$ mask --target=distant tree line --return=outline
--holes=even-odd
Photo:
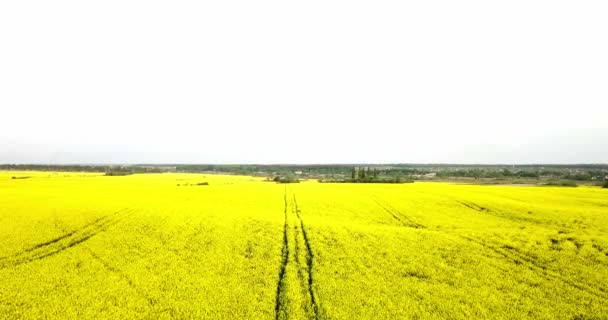
[[[5,164],[0,166],[0,170],[36,171],[94,172],[109,173],[113,175],[139,173],[175,172],[196,173],[219,173],[273,177],[285,177],[289,176],[325,180],[338,180],[359,182],[400,180],[469,178],[478,179],[527,179],[589,181],[602,183],[608,175],[608,164],[555,165],[549,164],[527,165],[476,165],[432,164],[321,164],[299,165],[277,164],[269,165],[247,164],[233,165],[211,164],[145,164],[123,165],[61,165]]]
[[[320,179],[319,182],[324,183],[402,183],[413,182],[413,180],[404,178],[399,175],[396,176],[386,175],[386,171],[383,176],[381,171],[376,168],[366,167],[352,167],[351,172],[349,178],[335,179],[330,178],[328,179]]]
[[[437,172],[437,177],[443,178],[456,177],[487,178],[530,178],[539,179],[543,177],[550,178],[582,181],[603,180],[606,175],[608,175],[608,170],[594,169],[586,169],[580,168],[574,171],[563,169],[559,170],[555,169],[548,169],[530,168],[522,170],[516,170],[504,168],[498,170],[494,170],[478,168],[472,169],[441,170]]]
[[[95,172],[104,173],[109,176],[142,173],[158,173],[170,171],[175,171],[173,170],[169,170],[163,167],[130,165],[49,165],[27,164],[0,164],[0,170],[19,171],[43,171],[66,172]]]

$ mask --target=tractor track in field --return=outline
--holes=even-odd
[[[503,210],[499,210],[494,208],[491,211],[489,208],[483,207],[473,202],[469,201],[464,201],[451,198],[449,199],[467,208],[480,213],[480,214],[484,213],[506,221],[517,223],[546,224],[550,222],[546,221],[542,221],[528,217],[522,217],[515,214],[511,214],[508,212]]]
[[[152,299],[142,290],[137,287],[129,276],[121,270],[111,265],[105,260],[98,255],[90,248],[86,247],[87,252],[96,260],[101,264],[102,264],[104,268],[111,272],[117,274],[121,278],[126,281],[129,286],[142,298],[146,300],[149,305],[153,305]]]
[[[576,289],[599,298],[604,299],[608,299],[608,289],[604,287],[596,287],[578,283],[566,278],[558,272],[549,269],[545,266],[539,264],[535,258],[526,253],[522,252],[516,248],[502,244],[492,245],[477,239],[464,236],[460,236],[461,238],[477,244],[497,254],[518,265],[524,265],[544,279],[550,281],[560,281],[569,286]]]
[[[280,298],[283,291],[283,284],[289,255],[288,236],[288,215],[287,211],[288,206],[287,199],[287,191],[285,187],[284,196],[284,219],[283,236],[283,240],[281,252],[282,256],[280,269],[279,274],[279,279],[277,283],[276,293],[275,310],[275,319],[279,319],[281,308],[281,300]]]
[[[313,263],[314,255],[312,251],[310,243],[307,232],[300,214],[301,212],[298,206],[295,194],[293,194],[293,200],[296,217],[299,222],[306,249],[306,264],[308,276],[308,293],[310,296],[312,307],[314,314],[314,319],[318,319],[318,314],[319,312],[317,303],[315,297],[313,287]]]
[[[293,191],[291,199],[288,198],[288,191],[285,187],[284,196],[284,216],[283,239],[281,254],[282,254],[281,264],[279,272],[279,279],[277,285],[275,307],[275,320],[289,318],[288,310],[301,310],[296,307],[290,308],[287,304],[292,301],[287,295],[286,286],[300,286],[301,299],[297,299],[294,301],[306,301],[303,318],[315,319],[319,319],[319,310],[313,287],[313,263],[314,255],[310,243],[308,235],[297,204],[297,200]],[[287,284],[288,279],[297,279],[299,283],[291,283]],[[286,274],[293,271],[291,278]],[[305,252],[300,252],[301,248],[305,248]],[[288,267],[291,263],[296,264],[292,267]],[[301,259],[301,255],[305,255],[305,259]],[[290,246],[293,246],[293,250],[290,250]]]
[[[130,214],[133,210],[120,210],[112,214],[107,215],[97,219],[92,222],[87,224],[80,228],[72,231],[53,239],[33,246],[11,256],[0,258],[0,269],[14,267],[31,262],[43,259],[60,253],[68,249],[83,243],[108,228],[119,223],[121,219]]]
[[[403,226],[407,227],[416,228],[425,228],[425,226],[416,222],[395,208],[385,201],[382,200],[375,196],[371,198],[383,209],[388,213],[395,219],[400,222]]]
[[[460,204],[470,209],[481,212],[488,212],[491,211],[487,208],[480,206],[473,202],[469,202],[457,200],[453,200]]]

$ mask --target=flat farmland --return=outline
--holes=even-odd
[[[257,177],[199,174],[152,174],[113,176],[86,173],[0,172],[0,319],[608,319],[608,190],[595,187],[479,186],[442,183],[364,184],[304,182],[280,185]]]

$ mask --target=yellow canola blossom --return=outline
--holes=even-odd
[[[320,183],[278,184],[254,177],[199,174],[155,174],[116,176],[86,173],[0,172],[0,319],[608,319],[608,190],[592,187],[567,188],[553,187],[456,185],[445,183],[375,184]]]

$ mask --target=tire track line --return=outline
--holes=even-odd
[[[97,219],[91,223],[54,239],[38,244],[21,252],[11,256],[5,257],[0,259],[0,269],[5,268],[18,266],[27,263],[43,259],[62,252],[68,249],[83,243],[99,233],[104,231],[109,227],[117,224],[124,218],[133,213],[133,210],[126,210],[120,210],[114,213]]]
[[[97,219],[92,222],[87,224],[81,228],[74,230],[54,239],[38,244],[30,248],[24,250],[21,254],[34,251],[34,250],[45,247],[70,237],[75,234],[88,228],[102,223],[110,217],[107,215]]]
[[[484,207],[480,206],[473,202],[467,202],[453,199],[456,201],[456,202],[470,209],[481,212],[489,212],[490,210]]]
[[[307,230],[301,216],[295,195],[285,187],[283,199],[284,205],[284,217],[282,255],[276,294],[275,307],[275,320],[294,318],[312,319],[317,320],[319,311],[318,305],[313,286],[313,264],[314,254],[311,247]],[[299,314],[288,314],[295,311]]]
[[[153,306],[153,300],[143,291],[136,286],[130,277],[121,270],[117,268],[112,266],[98,255],[91,249],[87,247],[84,247],[90,255],[101,264],[102,264],[104,268],[111,272],[117,274],[121,278],[126,281],[129,286],[142,298],[145,299],[149,306]]]
[[[283,284],[289,255],[288,236],[288,215],[287,206],[288,208],[287,199],[287,189],[285,186],[284,195],[284,219],[283,236],[283,240],[281,252],[282,256],[281,264],[279,274],[279,279],[277,283],[276,293],[275,310],[275,319],[279,320],[282,308],[282,303],[281,296],[283,293]]]
[[[608,292],[606,288],[600,287],[594,287],[587,285],[582,285],[565,278],[558,272],[548,269],[544,266],[540,265],[532,258],[528,255],[514,248],[510,248],[504,245],[501,247],[492,246],[480,240],[464,236],[460,236],[461,238],[477,244],[485,248],[502,256],[517,265],[525,265],[526,267],[546,280],[551,281],[560,281],[569,286],[591,295],[604,299],[608,298]]]
[[[394,218],[398,221],[404,226],[414,228],[425,228],[425,226],[416,222],[386,202],[381,200],[377,196],[372,196],[372,199],[382,208]]]
[[[293,201],[294,203],[296,216],[299,222],[307,253],[306,258],[306,264],[308,276],[308,292],[310,296],[314,317],[314,319],[318,319],[319,310],[317,302],[315,296],[313,288],[313,263],[314,255],[310,243],[307,232],[300,214],[301,212],[298,206],[296,198],[295,193],[293,193]]]

